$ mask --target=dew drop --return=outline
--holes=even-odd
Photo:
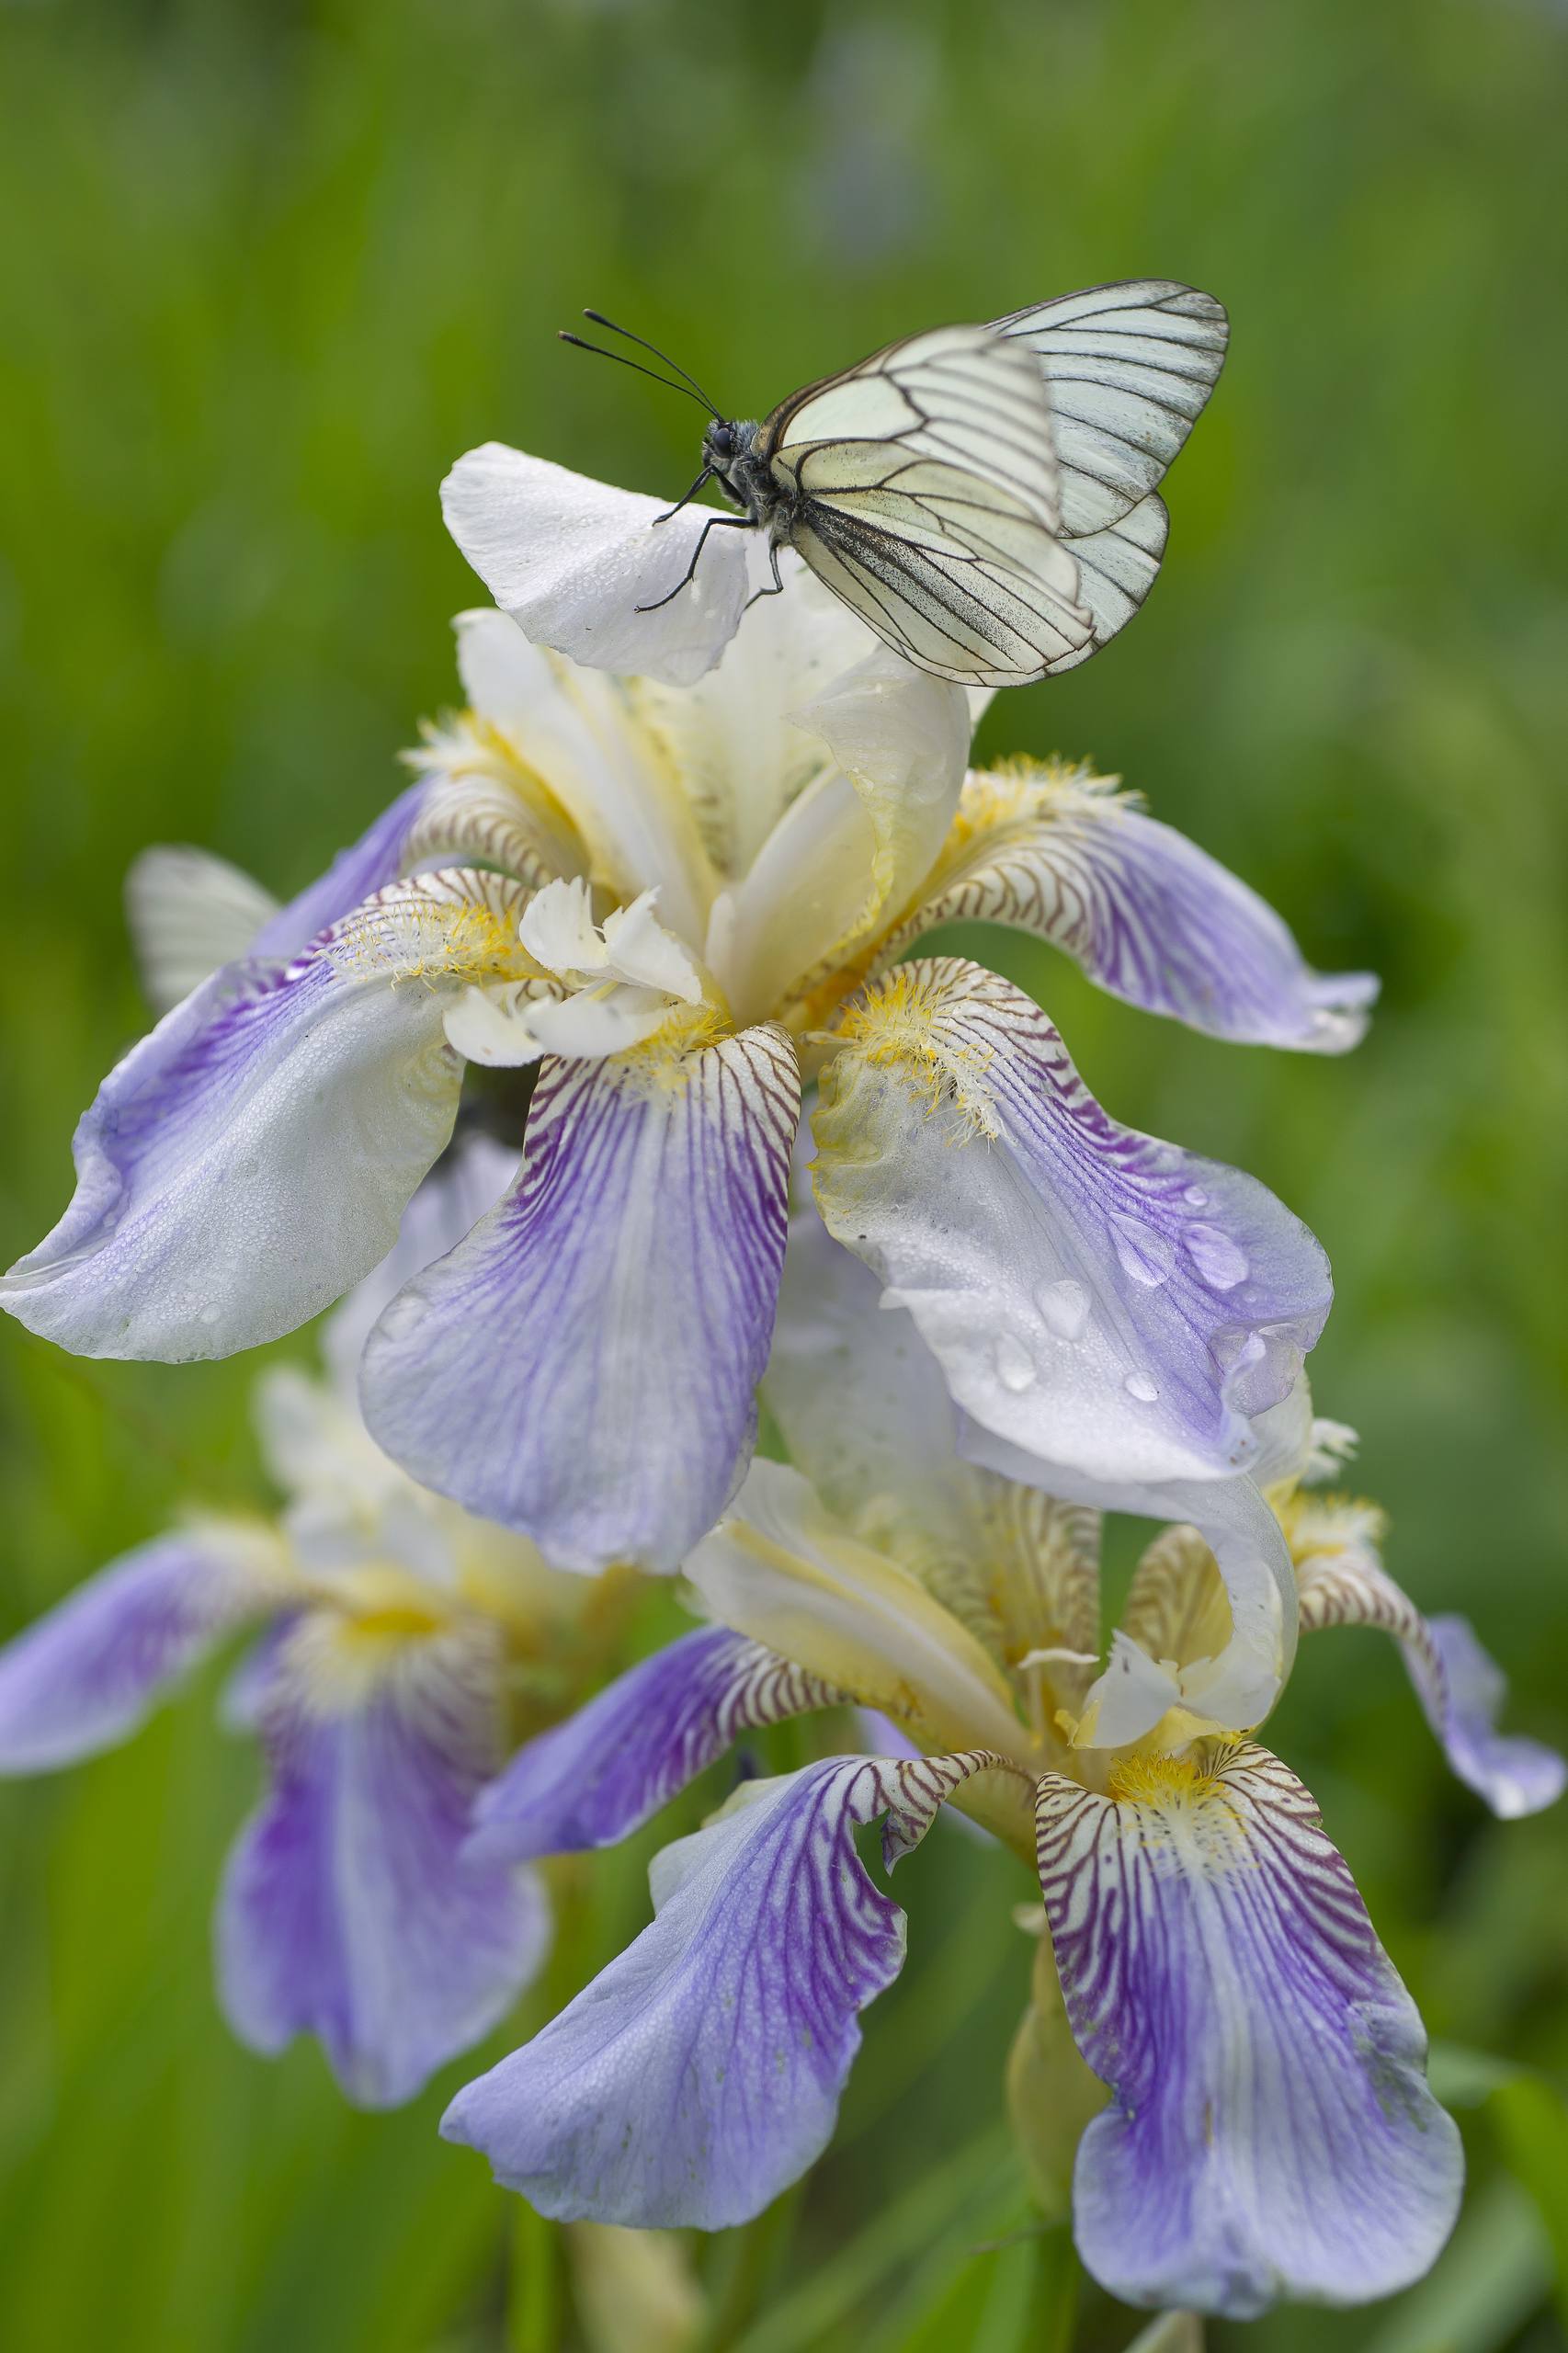
[[[995,1344],[994,1359],[997,1376],[1005,1388],[1016,1394],[1028,1388],[1036,1380],[1036,1367],[1028,1350],[1011,1334],[1004,1334]]]
[[[1209,1196],[1203,1188],[1195,1185],[1184,1188],[1183,1198],[1187,1204],[1196,1209],[1200,1209],[1208,1205]]]
[[[219,1321],[220,1312],[218,1305],[210,1303],[199,1311],[199,1321],[203,1325],[210,1326],[216,1324]]]
[[[1184,1240],[1199,1275],[1210,1288],[1218,1291],[1229,1291],[1244,1280],[1249,1271],[1247,1259],[1233,1240],[1221,1229],[1210,1224],[1195,1223],[1185,1232]]]
[[[1175,1258],[1174,1247],[1168,1238],[1145,1222],[1114,1212],[1109,1222],[1119,1261],[1129,1279],[1147,1288],[1156,1288],[1165,1283],[1172,1271]]]
[[[1156,1384],[1145,1374],[1135,1372],[1125,1376],[1124,1385],[1129,1394],[1141,1403],[1151,1404],[1157,1400],[1159,1392]]]
[[[405,1290],[395,1298],[383,1312],[378,1327],[382,1338],[391,1341],[402,1340],[411,1333],[424,1318],[427,1311],[427,1302],[413,1292]]]
[[[1090,1297],[1085,1286],[1073,1279],[1063,1279],[1040,1288],[1036,1296],[1037,1304],[1047,1327],[1056,1336],[1069,1342],[1075,1342],[1082,1337],[1090,1318]]]

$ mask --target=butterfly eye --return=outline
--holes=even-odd
[[[735,442],[733,426],[724,422],[717,422],[710,427],[705,438],[705,454],[719,465],[727,464],[735,455]]]

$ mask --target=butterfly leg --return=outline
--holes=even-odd
[[[714,470],[711,466],[705,466],[681,499],[668,510],[653,518],[653,529],[675,517],[705,485],[711,477]]]
[[[772,574],[771,585],[766,585],[752,594],[744,609],[747,610],[760,598],[783,593],[785,585],[779,572],[778,562],[778,541],[769,540],[768,552]]]
[[[637,606],[634,609],[641,613],[658,609],[668,603],[691,582],[707,537],[712,529],[723,527],[747,529],[755,528],[750,517],[714,515],[707,519],[694,549],[691,560],[685,574],[664,597],[648,604]]]

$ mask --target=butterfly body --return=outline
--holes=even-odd
[[[639,613],[657,611],[690,586],[712,529],[754,528],[766,532],[778,592],[778,550],[786,545],[887,644],[917,667],[970,688],[1025,684],[1075,665],[1098,650],[1139,608],[1162,562],[1169,519],[1154,487],[1185,440],[1218,375],[1227,344],[1225,313],[1212,297],[1170,280],[1140,280],[1086,290],[977,325],[942,327],[909,336],[790,395],[761,421],[724,419],[684,369],[681,388],[710,408],[699,477],[665,522],[711,481],[738,512],[706,518],[683,577]]]

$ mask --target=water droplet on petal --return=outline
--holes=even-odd
[[[1129,1394],[1141,1403],[1151,1404],[1156,1401],[1159,1395],[1157,1385],[1145,1374],[1135,1372],[1125,1376],[1124,1385]]]
[[[199,1311],[199,1321],[203,1325],[211,1326],[219,1323],[220,1310],[216,1304],[210,1303]]]
[[[1184,1188],[1183,1198],[1187,1204],[1196,1209],[1199,1209],[1208,1205],[1209,1196],[1203,1188],[1195,1185]]]
[[[1172,1243],[1155,1228],[1141,1221],[1118,1213],[1112,1213],[1109,1222],[1119,1261],[1126,1276],[1148,1289],[1159,1287],[1169,1278],[1176,1258]]]
[[[1085,1286],[1073,1279],[1063,1279],[1040,1288],[1036,1296],[1037,1305],[1049,1330],[1064,1340],[1074,1342],[1081,1338],[1088,1324],[1091,1305],[1089,1294]]]
[[[1214,1225],[1200,1223],[1191,1225],[1184,1233],[1185,1244],[1201,1278],[1210,1289],[1221,1291],[1230,1290],[1244,1280],[1249,1271],[1247,1258],[1231,1236]]]
[[[1016,1394],[1031,1386],[1037,1376],[1035,1364],[1028,1350],[1011,1334],[1004,1334],[995,1343],[994,1358],[997,1376],[1005,1388]]]
[[[415,1292],[404,1290],[384,1310],[377,1327],[384,1339],[398,1342],[406,1337],[426,1316],[428,1302]]]

